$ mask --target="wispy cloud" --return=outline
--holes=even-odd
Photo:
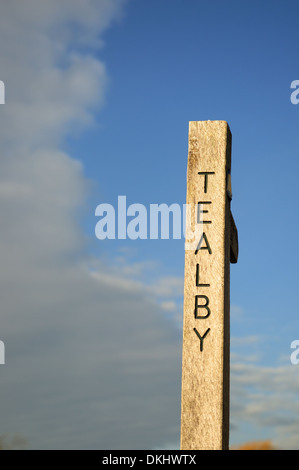
[[[262,341],[262,337],[259,335],[249,335],[251,336],[239,337],[233,337],[231,338],[231,342],[232,346],[236,346],[245,345],[243,346],[249,345],[253,345],[261,342]]]
[[[170,302],[181,281],[173,278],[161,279],[149,285],[132,277],[142,271],[142,266],[122,264],[122,271],[115,277],[110,269],[102,265],[92,272],[84,247],[85,239],[78,222],[78,212],[85,205],[88,186],[82,164],[60,149],[65,136],[93,122],[93,112],[104,100],[108,74],[98,52],[103,44],[103,33],[121,14],[124,2],[120,0],[50,0],[45,2],[12,0],[1,5],[0,42],[1,77],[6,83],[6,105],[1,108],[0,137],[1,141],[0,184],[1,233],[0,240],[1,264],[1,338],[6,344],[6,364],[1,371],[1,433],[20,433],[29,441],[31,448],[149,448],[178,438],[180,382],[180,335],[174,323],[165,319],[165,302]]]
[[[233,303],[230,307],[230,312],[231,316],[234,321],[238,320],[242,320],[244,317],[244,311],[242,307],[238,305],[234,304]]]
[[[231,381],[232,385],[231,396],[232,434],[233,439],[240,435],[240,430],[250,424],[255,431],[256,436],[262,439],[266,436],[267,438],[271,439],[276,448],[285,449],[299,449],[299,429],[297,417],[299,410],[298,392],[299,382],[298,369],[290,364],[286,364],[282,366],[274,366],[268,367],[244,360],[241,362],[236,362],[232,361],[231,372]]]

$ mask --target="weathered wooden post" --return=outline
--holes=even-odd
[[[189,146],[187,180],[187,206],[196,207],[195,216],[191,217],[191,229],[198,237],[195,244],[186,243],[185,258],[184,309],[182,378],[181,429],[181,450],[224,450],[229,448],[229,390],[230,350],[230,262],[236,263],[238,256],[238,241],[237,230],[230,211],[231,193],[231,134],[228,124],[224,121],[201,121],[189,123]]]

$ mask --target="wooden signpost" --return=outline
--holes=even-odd
[[[229,405],[230,333],[230,262],[236,263],[238,258],[238,239],[237,230],[230,209],[231,197],[231,134],[228,124],[224,121],[197,121],[189,123],[189,146],[187,180],[187,206],[196,207],[196,216],[191,218],[192,232],[200,234],[192,250],[186,242],[185,261],[184,307],[182,377],[181,428],[181,450],[226,450],[229,446]]]

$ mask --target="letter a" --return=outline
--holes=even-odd
[[[197,254],[199,250],[202,250],[207,249],[209,252],[209,254],[212,254],[212,251],[206,235],[203,231],[203,233],[201,237],[195,252],[195,256]],[[207,246],[202,246],[203,240],[205,241],[206,245]]]

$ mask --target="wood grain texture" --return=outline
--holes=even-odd
[[[224,121],[200,121],[189,123],[189,145],[187,179],[187,204],[198,205],[198,201],[207,203],[200,206],[202,210],[209,211],[200,213],[200,220],[212,223],[202,223],[202,228],[211,250],[205,249],[207,243],[203,242],[198,250],[185,250],[184,316],[183,337],[181,416],[181,450],[215,450],[228,449],[229,441],[229,357],[230,327],[229,323],[230,291],[229,281],[230,277],[230,200],[227,189],[227,176],[230,172],[231,162],[231,134],[228,124]],[[210,284],[200,287],[196,284]],[[193,223],[197,223],[198,219],[193,218]]]

